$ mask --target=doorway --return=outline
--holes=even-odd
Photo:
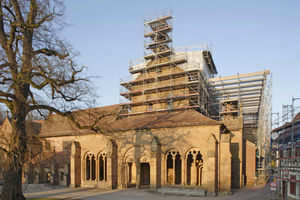
[[[140,176],[141,178],[140,180],[141,186],[148,185],[150,185],[150,164],[148,163],[141,163],[141,167],[140,174],[141,172]]]
[[[286,194],[287,191],[286,188],[287,190],[286,185],[287,182],[286,181],[282,181],[282,198],[284,198],[285,200],[286,196],[287,192]]]

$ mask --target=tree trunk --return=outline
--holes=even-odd
[[[1,200],[23,200],[27,199],[23,196],[22,189],[22,174],[23,166],[26,160],[27,150],[27,141],[25,127],[25,121],[26,111],[24,107],[20,106],[14,106],[19,113],[12,116],[12,126],[13,130],[11,134],[8,139],[10,144],[8,144],[7,149],[6,161],[4,168],[4,183],[3,188],[1,194]]]
[[[23,200],[27,199],[23,196],[22,189],[22,167],[18,166],[20,167],[13,166],[12,169],[9,169],[4,172],[4,183],[1,196],[1,200]]]

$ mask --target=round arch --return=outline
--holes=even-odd
[[[83,171],[85,175],[85,180],[95,180],[96,178],[96,158],[94,153],[90,151],[87,151],[84,155],[83,157],[84,167]]]
[[[128,158],[133,158],[133,160],[131,161],[136,162],[137,158],[136,160],[135,150],[135,146],[132,146],[128,148],[125,152],[122,159],[123,163],[127,163],[125,162],[128,161]]]

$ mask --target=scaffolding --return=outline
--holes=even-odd
[[[266,167],[268,164],[267,155],[269,152],[271,127],[272,99],[272,78],[269,70],[264,70],[264,71],[227,76],[209,79],[208,81],[214,90],[214,94],[220,103],[220,120],[224,120],[225,117],[232,116],[232,117],[243,116],[243,128],[252,128],[254,134],[256,133],[257,156],[257,170],[265,171]]]
[[[234,100],[238,101],[240,113],[244,118],[244,127],[258,127],[260,109],[262,108],[264,98],[271,99],[266,97],[267,87],[266,83],[269,83],[269,77],[270,71],[266,70],[264,71],[234,75],[232,76],[228,76],[213,78],[209,79],[208,81],[211,87],[214,91],[214,95],[218,100],[221,104],[229,100]],[[222,119],[222,111],[220,114],[220,119]]]
[[[129,62],[129,70],[132,78],[120,79],[120,96],[122,97],[120,100],[120,115],[125,116],[166,111],[195,109],[207,116],[216,116],[218,112],[209,86],[206,79],[213,77],[217,72],[213,62],[209,50],[197,49],[193,52],[187,51],[175,52],[172,46],[172,10],[166,9],[144,19],[144,58]],[[193,56],[197,54],[201,56],[196,56],[201,61],[195,62],[192,61]],[[206,66],[202,66],[204,62]]]
[[[172,11],[169,8],[144,19],[144,57],[129,62],[129,71],[131,76],[125,79],[120,79],[120,117],[126,117],[150,113],[169,112],[176,110],[182,110],[193,109],[208,117],[222,121],[233,119],[242,116],[244,129],[250,130],[255,137],[251,138],[258,148],[257,155],[258,162],[257,169],[263,171],[266,167],[266,157],[269,145],[271,128],[271,118],[272,82],[269,70],[221,77],[215,77],[217,71],[210,52],[207,45],[179,47],[173,48],[173,39],[172,35],[173,25]]]

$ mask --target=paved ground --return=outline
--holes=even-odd
[[[55,187],[50,186],[41,184],[42,185],[24,185],[23,187],[25,196],[28,198],[61,198],[79,200],[99,200],[97,199],[106,200],[151,200],[155,199],[164,200],[190,200],[203,199],[212,200],[216,199],[225,200],[233,199],[244,200],[265,200],[272,199],[272,194],[269,185],[264,185],[249,187],[243,189],[237,190],[233,190],[233,194],[230,196],[204,197],[198,197],[179,195],[163,195],[152,192],[147,188],[137,190],[133,188],[128,189],[124,190],[110,190],[110,191],[92,188],[71,188],[55,186]]]

